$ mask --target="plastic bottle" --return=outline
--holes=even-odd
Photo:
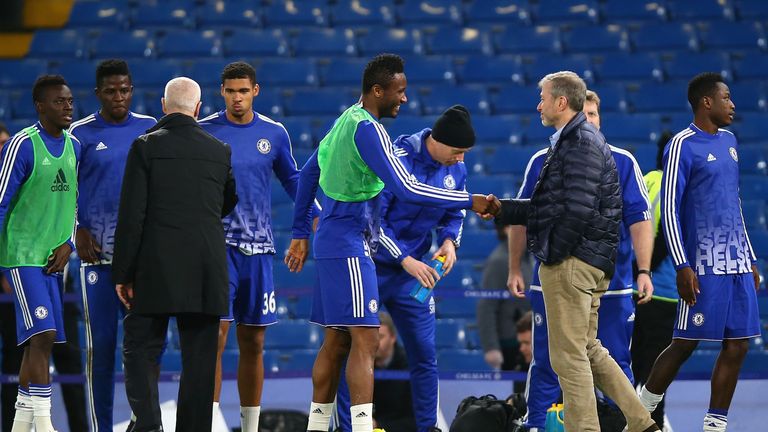
[[[425,303],[430,296],[433,290],[433,288],[426,287],[417,282],[411,291],[410,296],[415,299],[421,303]],[[444,273],[443,265],[444,265],[446,259],[445,256],[439,256],[431,262],[431,267],[435,269],[440,277],[442,277]]]

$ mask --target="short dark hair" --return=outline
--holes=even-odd
[[[385,88],[390,84],[396,74],[400,73],[404,73],[404,61],[400,56],[393,54],[386,53],[378,55],[368,62],[363,75],[362,86],[362,93],[367,94],[373,86],[377,84]]]
[[[232,79],[249,78],[252,84],[256,84],[256,73],[254,68],[248,63],[240,61],[238,61],[227,64],[224,68],[221,74],[221,84],[223,85],[226,79]]]
[[[34,84],[32,92],[33,102],[42,102],[44,92],[49,88],[58,86],[67,85],[67,83],[63,76],[59,75],[44,75],[39,77],[38,77]]]
[[[528,331],[532,331],[532,312],[533,311],[529,310],[521,316],[516,323],[516,333],[523,333]]]
[[[121,59],[109,59],[102,61],[97,65],[96,72],[96,87],[100,89],[104,78],[112,76],[128,76],[129,80],[132,80],[129,68],[126,62]]]
[[[713,97],[716,91],[718,83],[725,83],[724,79],[721,74],[713,72],[706,72],[697,75],[689,82],[687,95],[689,103],[691,106],[694,112],[698,109],[699,103],[702,98],[706,96]]]

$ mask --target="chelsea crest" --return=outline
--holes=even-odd
[[[269,153],[271,149],[271,144],[269,140],[263,138],[263,139],[258,140],[257,145],[257,149],[258,149],[260,153],[265,154]]]

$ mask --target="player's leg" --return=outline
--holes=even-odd
[[[234,318],[234,300],[238,284],[239,276],[239,267],[242,255],[233,247],[227,246],[227,257],[229,284],[229,313],[225,316],[220,317],[217,346],[217,353],[215,371],[215,377],[213,403],[213,412],[219,411],[219,405],[221,392],[223,368],[222,365],[222,358],[226,345],[230,328]]]
[[[80,339],[78,332],[78,322],[81,316],[80,310],[77,304],[66,301],[63,305],[63,315],[65,332],[68,342],[54,345],[52,355],[55,368],[59,374],[69,374],[80,375],[84,372]],[[86,386],[82,383],[62,383],[60,386],[65,407],[70,431],[89,431],[86,391]]]
[[[264,377],[263,352],[266,327],[262,326],[239,324],[237,328],[237,336],[240,353],[238,365],[238,375],[237,380],[240,399],[242,432],[258,432],[258,424]]]
[[[12,301],[8,303],[0,303],[0,340],[2,340],[2,349],[0,352],[0,373],[11,375],[17,374],[20,368],[23,353],[23,349],[16,346],[16,326],[14,305]],[[11,431],[16,409],[15,406],[18,394],[18,385],[15,383],[3,383],[0,387],[0,405],[2,409],[0,413],[0,430],[5,431]],[[4,275],[0,278],[0,282],[3,286],[1,291],[11,293],[12,291]]]
[[[85,372],[87,381],[88,403],[88,410],[94,430],[98,432],[111,432],[113,427],[113,403],[118,321],[121,313],[121,304],[116,295],[109,265],[86,265],[80,267],[79,274],[82,293],[86,356]]]
[[[437,424],[438,394],[438,372],[435,342],[435,317],[434,302],[421,303],[410,297],[409,292],[415,282],[413,278],[401,269],[393,271],[378,269],[380,291],[385,292],[394,291],[391,299],[382,298],[397,328],[399,336],[403,342],[408,360],[414,414],[418,431],[428,431]]]
[[[378,346],[378,327],[349,327],[351,343],[346,369],[346,377],[350,392],[350,413],[353,432],[372,430],[373,372],[375,357]]]
[[[547,410],[552,404],[557,402],[560,396],[560,388],[557,376],[552,369],[549,357],[547,321],[543,295],[539,287],[529,292],[533,315],[532,338],[532,350],[533,358],[528,373],[528,381],[526,385],[526,399],[528,408],[526,424],[529,428],[537,428],[540,432],[544,430]]]
[[[327,432],[329,424],[335,397],[339,382],[343,363],[347,360],[351,346],[351,338],[349,332],[344,329],[326,327],[324,333],[324,340],[315,360],[312,371],[313,392],[309,418],[308,431],[318,431]]]

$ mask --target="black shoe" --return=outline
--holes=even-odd
[[[135,424],[136,423],[132,420],[131,420],[128,425],[126,432],[134,432]]]

